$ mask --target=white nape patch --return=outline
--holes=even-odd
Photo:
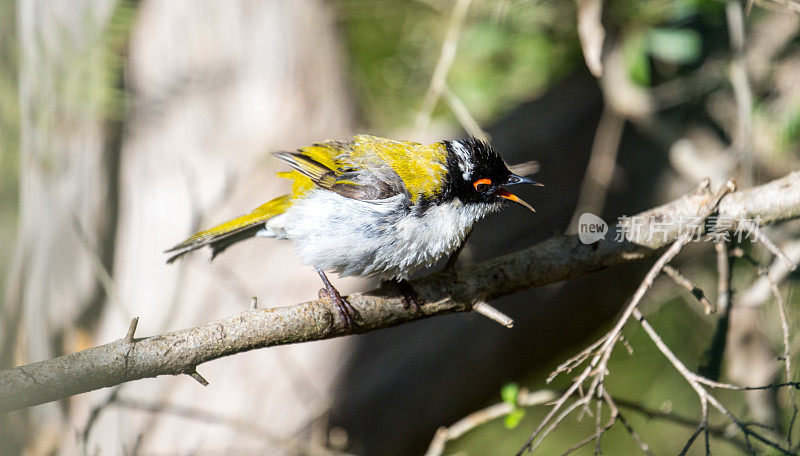
[[[463,179],[468,182],[472,175],[474,169],[474,165],[472,162],[472,155],[467,146],[457,139],[451,142],[453,151],[457,157],[459,169],[461,170]]]
[[[310,191],[304,198],[295,202],[286,213],[269,220],[262,235],[293,239],[296,251],[302,262],[325,270],[337,272],[340,276],[378,276],[384,279],[402,279],[418,269],[432,265],[455,250],[463,241],[475,221],[500,208],[501,204],[464,204],[458,199],[428,208],[421,217],[410,214],[406,195],[397,195],[383,200],[363,201],[347,198],[329,191],[319,189]]]

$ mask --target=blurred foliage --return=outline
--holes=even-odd
[[[456,59],[449,73],[448,86],[466,105],[471,113],[480,123],[485,124],[514,108],[518,104],[534,97],[560,78],[574,70],[583,61],[576,39],[572,2],[504,1],[475,0],[462,29]],[[438,60],[454,2],[411,0],[366,2],[359,0],[335,0],[348,51],[350,76],[361,105],[363,120],[367,127],[385,131],[412,122],[428,88],[433,70]],[[433,115],[453,120],[449,111],[441,103]]]
[[[517,406],[518,397],[520,390],[519,384],[514,383],[510,383],[503,386],[500,393],[501,398],[503,402],[513,406],[513,410],[504,417],[504,424],[506,428],[513,429],[518,426],[525,415],[525,410],[522,408]]]
[[[16,234],[17,220],[19,149],[19,131],[20,119],[18,87],[18,55],[15,20],[16,14],[14,0],[0,0],[0,278],[5,278],[8,270],[9,259],[12,255]],[[4,295],[5,280],[0,280],[0,297]]]
[[[465,104],[472,115],[483,125],[490,123],[519,104],[534,98],[567,74],[582,69],[583,59],[577,38],[573,2],[518,0],[491,1],[475,0],[461,32],[456,59],[448,75],[448,86]],[[350,77],[360,103],[363,124],[372,129],[387,130],[412,122],[426,92],[442,46],[454,1],[414,0],[364,2],[360,0],[334,0],[348,51]],[[626,57],[633,80],[648,87],[664,77],[674,77],[699,65],[711,51],[727,44],[724,27],[724,3],[708,0],[643,1],[633,0],[607,1],[605,7],[609,34],[619,34],[625,43]],[[454,122],[454,117],[441,102],[434,116]],[[653,71],[662,75],[654,79]]]

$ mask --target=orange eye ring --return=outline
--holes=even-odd
[[[491,179],[487,178],[483,178],[474,182],[473,185],[476,190],[482,193],[486,191],[492,184],[492,183]]]

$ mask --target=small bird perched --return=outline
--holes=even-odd
[[[325,275],[325,271],[333,271],[342,276],[377,276],[384,280],[397,280],[403,290],[405,279],[414,271],[429,266],[458,249],[477,220],[498,209],[507,201],[515,202],[535,212],[532,207],[501,187],[523,183],[542,185],[532,180],[512,173],[494,149],[487,143],[476,139],[446,140],[427,145],[409,141],[397,141],[366,135],[358,135],[348,142],[328,141],[300,149],[296,152],[280,152],[273,154],[290,165],[293,171],[277,173],[294,181],[291,194],[277,197],[247,214],[195,234],[166,252],[175,252],[168,263],[189,252],[207,245],[212,248],[212,259],[233,244],[252,237],[272,237],[292,240],[302,262],[315,268],[323,281],[325,293],[338,309],[348,326],[354,323],[356,312],[341,296]]]

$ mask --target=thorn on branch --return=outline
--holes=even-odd
[[[507,328],[513,328],[514,323],[513,319],[500,311],[498,309],[483,301],[479,301],[472,305],[472,310],[494,321]]]
[[[125,340],[131,343],[135,342],[134,341],[134,335],[138,325],[139,317],[134,317],[131,321],[127,332],[125,338]]]
[[[197,372],[196,368],[195,368],[190,371],[187,371],[186,374],[188,375],[199,383],[203,386],[207,386],[210,384],[209,383],[202,375]]]

